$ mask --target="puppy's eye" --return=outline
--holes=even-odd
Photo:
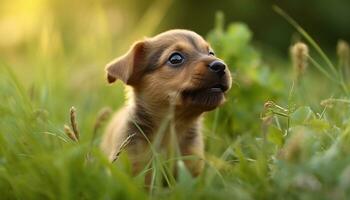
[[[214,56],[215,56],[215,53],[213,51],[209,51],[209,55]]]
[[[168,62],[172,65],[178,65],[183,63],[184,62],[184,58],[183,55],[177,52],[172,54],[171,55],[168,60]]]

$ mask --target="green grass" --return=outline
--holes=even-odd
[[[0,67],[0,183],[1,199],[348,199],[350,195],[350,134],[349,101],[347,91],[349,77],[338,78],[343,75],[341,66],[333,70],[334,64],[302,28],[302,33],[315,49],[310,49],[313,58],[299,83],[294,82],[292,65],[287,57],[277,66],[270,66],[264,62],[263,54],[251,45],[252,34],[248,27],[241,23],[233,23],[224,28],[223,17],[219,15],[217,25],[207,36],[218,56],[228,63],[233,73],[235,82],[225,106],[207,115],[205,122],[206,164],[204,174],[193,179],[179,161],[180,171],[177,182],[168,172],[167,164],[173,160],[166,160],[155,152],[151,165],[154,176],[150,193],[145,189],[142,174],[132,178],[128,161],[124,154],[113,164],[107,160],[98,147],[103,128],[96,129],[97,137],[93,139],[94,127],[99,111],[107,106],[117,110],[122,104],[124,99],[122,85],[107,86],[103,69],[104,64],[115,55],[115,48],[106,28],[102,39],[84,45],[84,38],[73,36],[76,41],[68,44],[74,49],[66,49],[63,41],[53,38],[49,38],[49,44],[56,40],[56,47],[48,51],[46,47],[29,44],[25,48],[22,59],[17,64],[10,64],[13,60],[3,58]],[[79,142],[74,142],[68,138],[63,129],[64,124],[69,125],[69,110],[71,106],[76,106],[78,127],[81,138]],[[152,33],[153,29],[159,22],[153,22],[150,9],[146,14],[142,33]],[[328,73],[342,84],[327,79],[318,68],[329,69]],[[168,181],[170,187],[163,187],[162,178]],[[326,65],[316,59],[321,52],[321,59],[325,60]],[[60,35],[65,33],[52,31],[53,35]],[[132,40],[138,32],[136,31],[128,40]],[[265,104],[269,99],[275,103]],[[320,104],[324,99],[328,99],[325,104]],[[160,16],[165,13],[159,13],[155,16]]]

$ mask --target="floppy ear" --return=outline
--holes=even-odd
[[[143,61],[145,57],[145,42],[143,41],[139,41],[132,45],[132,46],[128,52],[122,56],[114,60],[107,64],[106,68],[107,74],[107,79],[109,83],[112,83],[119,79],[125,83],[131,85],[140,77],[142,70],[144,67],[142,66],[144,62]]]

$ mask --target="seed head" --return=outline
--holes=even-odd
[[[321,106],[325,107],[332,108],[334,104],[334,99],[330,98],[328,99],[322,100],[320,104]]]
[[[296,78],[296,79],[300,79],[301,77],[301,75],[303,75],[306,69],[307,65],[308,58],[309,54],[308,46],[304,43],[300,42],[297,42],[291,47],[290,52],[294,69],[295,70]]]
[[[274,106],[276,104],[272,101],[267,101],[266,103],[265,101],[264,108],[267,109],[268,109]]]
[[[349,67],[350,63],[350,49],[349,45],[346,41],[342,40],[339,40],[337,44],[337,53],[339,60],[339,65],[342,67]]]
[[[77,138],[78,141],[79,139],[79,134],[77,125],[76,116],[76,111],[75,107],[71,107],[70,112],[70,119],[72,128],[76,138]]]
[[[74,133],[68,125],[64,125],[64,131],[66,134],[72,141],[77,142],[78,140],[75,135]]]
[[[105,107],[101,109],[98,114],[94,125],[94,130],[93,134],[95,135],[102,125],[110,116],[112,112],[112,109],[109,107]]]

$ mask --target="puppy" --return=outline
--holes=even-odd
[[[127,153],[132,165],[133,174],[137,174],[145,168],[152,158],[151,145],[157,141],[157,151],[166,152],[177,151],[183,156],[190,156],[194,158],[183,161],[193,176],[199,175],[204,166],[204,145],[201,130],[201,117],[204,112],[212,110],[224,103],[226,94],[231,86],[231,78],[229,70],[224,62],[216,57],[209,44],[199,35],[194,32],[186,30],[169,30],[154,37],[135,42],[126,54],[107,64],[106,69],[108,82],[112,83],[119,79],[131,88],[128,104],[117,112],[107,127],[106,132],[102,140],[102,149],[111,161],[120,149],[121,145],[129,136],[130,142],[123,151]],[[175,146],[172,141],[176,141]]]

